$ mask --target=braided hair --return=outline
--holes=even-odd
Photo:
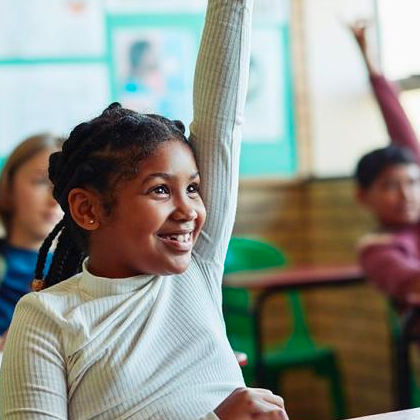
[[[97,117],[74,128],[63,145],[62,151],[51,154],[49,162],[49,177],[53,185],[53,195],[60,205],[64,213],[63,219],[57,224],[43,243],[39,251],[35,272],[35,278],[32,287],[37,291],[57,283],[81,271],[81,263],[88,254],[88,232],[79,226],[71,217],[68,201],[68,195],[71,190],[78,187],[88,187],[99,193],[105,213],[109,215],[115,203],[115,188],[121,181],[135,178],[142,160],[152,155],[164,141],[180,141],[192,149],[185,136],[185,128],[181,121],[173,121],[161,116],[150,114],[141,114],[123,107],[118,103],[112,103]],[[50,267],[44,279],[43,274],[48,252],[56,236],[58,239]]]

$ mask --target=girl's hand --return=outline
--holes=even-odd
[[[289,420],[284,406],[284,402],[282,398],[265,389],[253,388],[238,388],[229,395],[215,410],[215,414],[222,420]]]

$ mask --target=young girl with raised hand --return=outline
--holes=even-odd
[[[50,154],[61,149],[63,139],[49,134],[39,134],[27,138],[14,149],[5,163],[0,175],[0,216],[5,232],[5,237],[0,240],[0,352],[3,347],[3,339],[11,321],[15,306],[20,298],[30,291],[39,248],[43,241],[63,215],[51,192],[51,183],[48,177],[48,159]],[[48,264],[50,259],[48,255]]]
[[[53,193],[66,214],[41,247],[34,286],[43,291],[25,296],[18,305],[7,340],[0,378],[0,410],[2,419],[155,419],[210,420],[287,419],[282,399],[266,390],[244,388],[241,372],[226,337],[221,307],[221,283],[224,259],[234,220],[237,193],[240,128],[242,122],[248,71],[251,0],[210,0],[196,69],[194,93],[194,118],[189,141],[185,138],[183,124],[160,116],[139,114],[112,103],[99,117],[75,127],[60,152],[51,156],[49,172],[54,186]],[[59,240],[48,275],[42,279],[43,262],[50,243],[57,235]]]

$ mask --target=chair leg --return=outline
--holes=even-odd
[[[329,380],[330,391],[331,399],[333,407],[333,413],[334,419],[343,419],[347,417],[347,413],[344,395],[342,386],[341,377],[337,361],[335,355],[331,354],[331,356],[327,358],[319,365],[317,370],[319,374],[325,377]]]
[[[412,393],[410,377],[410,365],[409,344],[418,341],[418,335],[416,334],[415,327],[418,322],[420,314],[420,308],[416,306],[408,309],[401,317],[401,334],[396,344],[397,366],[397,381],[398,403],[399,410],[411,408],[412,400]]]
[[[274,393],[280,395],[281,393],[281,387],[279,384],[281,379],[281,375],[277,370],[277,372],[273,374],[269,373],[266,374],[265,377],[264,383],[262,384],[264,388],[271,390]]]
[[[409,409],[411,406],[411,393],[409,355],[408,343],[404,336],[399,338],[396,344],[396,365],[397,373],[396,371],[397,387],[397,409],[400,410]]]

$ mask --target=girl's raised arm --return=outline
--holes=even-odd
[[[197,62],[194,83],[194,117],[190,129],[190,140],[195,148],[201,179],[200,192],[207,209],[207,219],[203,230],[194,250],[195,254],[205,260],[223,264],[234,221],[237,198],[240,142],[248,78],[250,43],[250,32],[252,0],[209,0],[205,25]]]

